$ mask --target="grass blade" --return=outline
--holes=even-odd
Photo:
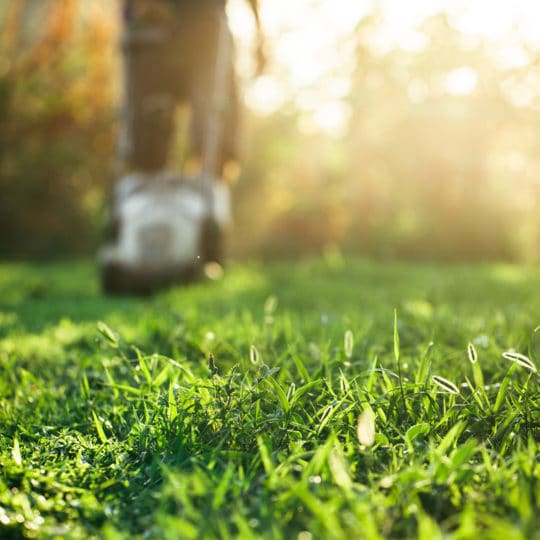
[[[394,356],[399,369],[400,363],[400,341],[398,327],[398,320],[397,309],[394,309],[394,319],[393,336]]]
[[[317,379],[319,380],[312,381],[302,386],[295,391],[292,395],[290,401],[290,407],[292,407],[305,393],[316,387],[321,384],[321,379]]]
[[[103,443],[107,443],[108,439],[103,429],[102,423],[98,416],[96,415],[95,411],[92,411],[93,420],[98,436],[99,440]]]
[[[262,463],[266,473],[270,478],[274,473],[275,468],[271,458],[270,452],[265,442],[262,437],[258,436],[257,439],[257,443]]]
[[[417,384],[426,385],[428,381],[431,364],[431,352],[433,348],[433,342],[430,342],[426,348],[422,356],[415,380]]]
[[[441,458],[451,446],[457,441],[459,437],[466,427],[466,423],[463,421],[459,422],[451,428],[441,441],[437,447],[435,453]]]
[[[398,327],[398,320],[397,309],[394,309],[394,325],[393,334],[394,354],[397,365],[398,370],[399,384],[400,392],[404,409],[406,412],[408,411],[402,382],[403,382],[401,367],[400,356],[400,343]]]
[[[310,381],[310,377],[308,372],[304,364],[297,354],[293,354],[292,357],[293,360],[299,373],[302,378],[306,383]]]
[[[286,393],[276,379],[271,376],[269,376],[264,380],[270,384],[275,391],[281,406],[285,413],[288,413],[290,409],[290,405],[288,401]]]
[[[512,376],[517,368],[517,364],[513,364],[510,368],[504,378],[499,389],[493,408],[493,412],[497,413],[501,407],[505,399]]]
[[[149,369],[145,358],[141,351],[136,348],[135,349],[136,353],[140,368],[140,369],[144,376],[148,385],[152,385],[152,381],[153,379]]]
[[[21,466],[22,464],[22,459],[21,455],[19,442],[17,437],[13,437],[13,445],[11,453],[12,458],[16,465]]]
[[[175,386],[173,382],[174,381],[170,381],[168,391],[168,401],[167,416],[169,421],[173,421],[177,415],[177,406],[175,392]]]
[[[229,463],[219,483],[215,489],[214,494],[212,501],[212,507],[214,510],[220,508],[223,504],[232,479],[235,471],[233,463]]]

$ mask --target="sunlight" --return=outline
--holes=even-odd
[[[477,35],[488,38],[504,38],[515,31],[527,41],[539,43],[538,31],[536,22],[540,16],[540,3],[527,0],[516,0],[512,2],[508,2],[501,0],[476,0],[472,2],[465,0],[453,1],[445,0],[445,8],[454,18],[456,24],[460,30],[466,33]]]
[[[471,93],[476,89],[478,77],[476,71],[470,67],[467,66],[461,67],[451,71],[446,75],[445,82],[445,88],[450,94],[457,95],[466,95]]]
[[[525,66],[529,60],[528,46],[540,46],[540,37],[536,23],[540,18],[540,2],[491,0],[412,0],[405,2],[394,0],[277,0],[262,0],[262,18],[271,56],[266,76],[257,82],[249,80],[248,74],[253,72],[253,64],[249,52],[254,44],[254,27],[249,11],[242,0],[231,0],[229,10],[232,29],[239,43],[239,72],[245,78],[246,100],[249,107],[260,114],[271,114],[288,102],[303,112],[303,128],[318,129],[331,135],[343,134],[348,115],[343,102],[346,92],[336,92],[336,87],[348,89],[348,81],[355,68],[355,53],[354,40],[350,38],[355,28],[364,17],[372,13],[382,17],[380,32],[370,38],[373,49],[382,54],[396,48],[413,53],[422,51],[428,44],[425,36],[417,28],[426,18],[441,12],[446,13],[450,24],[471,38],[483,40],[500,69]],[[474,91],[478,82],[478,74],[471,67],[461,67],[449,72],[442,85],[449,94],[466,95]],[[513,101],[528,104],[531,100],[530,84],[511,91]],[[414,80],[410,88],[412,101],[423,100],[424,90]]]
[[[246,103],[254,110],[261,114],[269,114],[282,107],[287,100],[303,113],[300,128],[305,132],[322,131],[334,136],[343,136],[348,119],[348,110],[342,99],[348,94],[350,76],[354,68],[354,41],[349,39],[357,24],[369,11],[369,2],[361,0],[298,0],[292,4],[286,0],[267,0],[262,2],[262,16],[265,33],[271,49],[271,57],[266,76],[258,81],[246,81]],[[239,52],[239,70],[241,75],[252,72],[253,64],[245,50],[252,49],[254,41],[254,29],[247,10],[240,0],[233,0],[230,4],[229,13],[232,29],[241,45]]]
[[[269,75],[260,77],[247,87],[245,94],[245,100],[248,106],[262,114],[270,114],[282,107],[285,102],[286,98],[284,90],[276,77]]]

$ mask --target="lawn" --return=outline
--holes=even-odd
[[[272,538],[295,539],[455,538],[498,539],[540,538],[540,379],[540,269],[505,265],[459,266],[396,264],[342,259],[336,255],[295,263],[249,264],[231,267],[222,281],[172,289],[149,299],[105,298],[99,293],[92,263],[0,264],[0,538]]]

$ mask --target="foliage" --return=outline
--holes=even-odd
[[[536,509],[540,495],[538,357],[538,298],[529,293],[540,285],[538,270],[514,266],[470,266],[383,265],[354,260],[344,261],[335,256],[291,265],[279,264],[232,268],[222,282],[171,290],[149,300],[102,298],[97,292],[92,266],[84,264],[33,266],[18,264],[0,266],[0,535],[4,538],[92,537],[229,538],[443,538],[535,538],[540,525]]]
[[[56,256],[69,253],[87,253],[95,242],[103,192],[108,178],[113,136],[111,106],[111,38],[114,32],[111,22],[103,17],[99,9],[81,11],[77,1],[66,0],[61,2],[9,2],[0,25],[3,37],[0,43],[0,112],[2,116],[0,139],[0,243],[2,256]]]
[[[538,133],[539,125],[537,82],[540,72],[534,60],[537,54],[515,36],[511,42],[492,42],[461,33],[442,13],[427,19],[415,31],[415,47],[380,46],[386,31],[383,20],[375,14],[361,21],[354,36],[347,38],[356,44],[356,64],[350,92],[339,101],[351,112],[350,132],[338,138],[302,131],[303,116],[297,111],[297,96],[291,95],[289,105],[255,124],[248,154],[246,183],[259,179],[248,198],[238,197],[242,222],[249,222],[250,241],[245,252],[257,247],[274,252],[318,251],[326,244],[340,243],[349,250],[381,256],[447,260],[537,259],[539,235]],[[516,58],[503,62],[508,46]],[[264,229],[259,236],[253,234],[258,225]],[[252,211],[259,206],[265,207],[265,213]],[[320,82],[322,88],[333,81]]]
[[[526,104],[516,102],[515,93],[526,78],[539,76],[536,65],[503,68],[486,42],[469,39],[450,24],[446,15],[437,15],[425,21],[417,31],[427,45],[414,52],[397,49],[373,55],[370,45],[377,31],[377,21],[367,19],[359,29],[359,62],[352,95],[355,113],[351,137],[353,159],[351,173],[357,187],[348,198],[351,207],[364,210],[356,213],[352,230],[367,230],[367,235],[383,241],[382,249],[413,256],[472,260],[535,256],[538,242],[537,181],[538,170],[533,157],[538,147],[538,140],[530,136],[540,119],[534,100]],[[467,92],[468,76],[475,85],[473,92]]]

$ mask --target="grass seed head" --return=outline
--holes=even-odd
[[[357,435],[359,443],[365,447],[369,447],[373,445],[375,441],[375,413],[370,409],[365,409],[361,414],[358,419],[357,428]]]
[[[438,376],[432,376],[432,381],[438,386],[444,390],[445,392],[457,395],[460,393],[456,385],[450,381],[442,377]]]
[[[264,311],[266,315],[273,315],[275,312],[277,308],[278,304],[278,300],[276,296],[274,295],[270,295],[266,300],[264,306]]]
[[[531,359],[524,355],[513,351],[507,351],[501,354],[506,359],[516,363],[521,366],[535,373],[538,372],[537,368]]]
[[[251,345],[250,350],[250,360],[253,365],[258,365],[260,362],[260,355],[257,348],[256,349],[255,345]]]
[[[348,491],[352,486],[352,482],[349,465],[339,448],[333,448],[329,455],[328,464],[335,483],[340,487]]]
[[[469,360],[472,364],[475,364],[478,360],[478,355],[476,349],[472,343],[469,343],[467,349],[468,356]]]
[[[344,349],[346,358],[349,359],[352,357],[353,348],[354,344],[354,339],[353,334],[351,330],[347,330],[345,333],[344,338]]]

